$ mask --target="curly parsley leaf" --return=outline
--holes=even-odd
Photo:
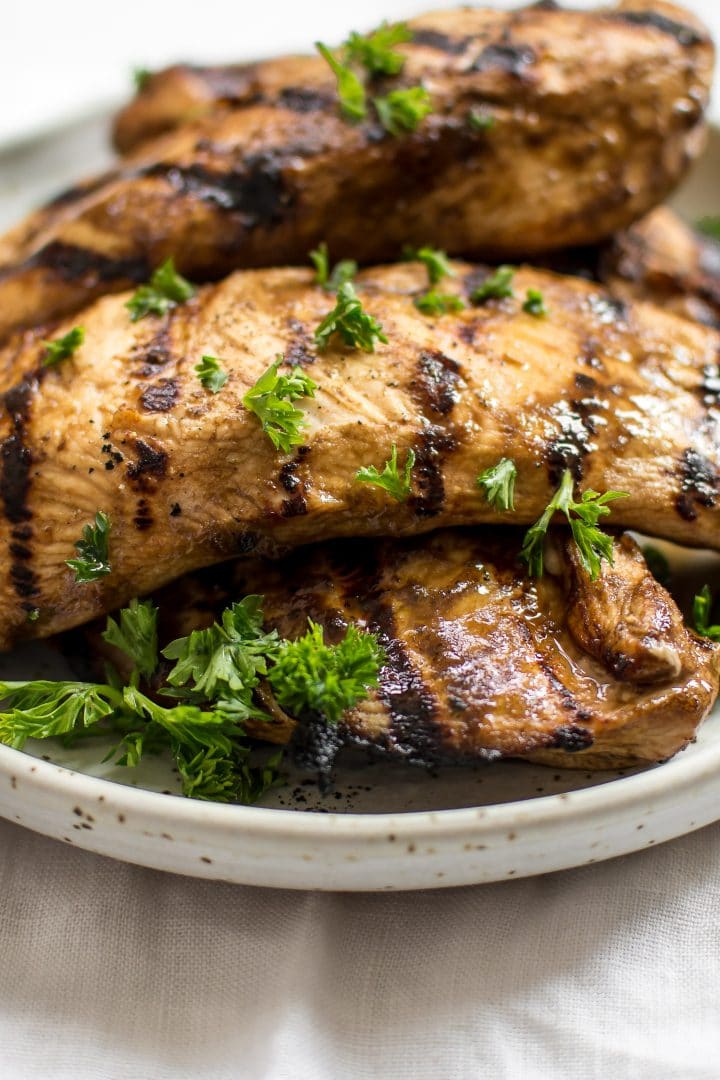
[[[97,580],[111,572],[109,561],[108,547],[110,527],[110,518],[102,511],[97,511],[93,525],[87,524],[83,529],[82,538],[74,544],[78,554],[77,558],[66,560],[66,565],[74,571],[76,583],[85,583]]]
[[[203,355],[201,361],[194,368],[203,387],[209,390],[214,394],[218,393],[226,383],[228,379],[228,374],[223,368],[219,359],[210,355]]]
[[[502,299],[514,296],[512,284],[516,268],[508,265],[502,265],[481,284],[473,290],[470,299],[473,304],[480,304],[489,299]]]
[[[327,243],[321,242],[317,248],[309,252],[309,257],[315,269],[315,283],[319,285],[328,291],[337,291],[341,285],[351,280],[357,272],[358,264],[353,260],[340,260],[331,271]]]
[[[269,436],[275,448],[287,454],[293,446],[301,445],[303,440],[302,428],[307,424],[303,412],[291,403],[303,396],[314,397],[317,384],[298,366],[291,368],[288,374],[279,375],[279,368],[284,359],[280,355],[243,397],[244,406],[260,419],[263,431]]]
[[[613,566],[613,539],[596,527],[599,519],[610,514],[609,502],[629,496],[626,492],[612,491],[601,494],[590,489],[583,492],[579,502],[573,499],[574,483],[572,473],[569,469],[564,472],[559,488],[541,516],[526,532],[521,554],[532,576],[542,576],[544,567],[543,550],[547,530],[555,513],[559,512],[564,514],[570,526],[573,538],[578,548],[581,562],[593,581],[598,577],[603,559]]]
[[[415,298],[413,302],[422,313],[428,315],[438,315],[460,311],[464,309],[465,305],[461,297],[452,293],[443,293],[432,287],[425,293]]]
[[[535,317],[543,317],[548,314],[548,310],[545,304],[542,292],[530,287],[527,291],[526,299],[522,306],[523,311]]]
[[[711,623],[712,610],[714,605],[712,594],[708,585],[704,585],[699,594],[694,597],[693,606],[693,620],[695,629],[698,634],[716,642],[720,641],[720,625]]]
[[[514,491],[517,474],[517,469],[515,464],[512,460],[503,458],[496,465],[485,470],[477,476],[477,483],[479,488],[483,489],[488,502],[496,509],[502,511],[514,510]]]
[[[424,87],[416,86],[405,89],[394,90],[385,96],[373,99],[381,124],[391,135],[398,136],[405,132],[414,132],[425,117],[433,111],[430,94]]]
[[[158,609],[151,600],[140,601],[136,598],[131,600],[129,606],[119,612],[119,623],[108,616],[106,628],[102,635],[103,639],[123,652],[131,659],[137,676],[149,679],[156,670],[158,662],[158,636],[157,631]]]
[[[356,472],[356,479],[361,482],[373,484],[382,488],[394,499],[399,502],[403,502],[407,500],[411,492],[412,472],[415,462],[415,454],[412,448],[408,450],[404,467],[401,472],[398,463],[398,452],[396,444],[392,444],[391,458],[386,461],[381,473],[375,466],[363,467]]]
[[[351,282],[346,282],[339,287],[336,298],[336,306],[328,313],[315,330],[314,336],[317,347],[322,351],[327,347],[333,335],[338,333],[345,344],[366,352],[374,352],[376,341],[387,343],[388,339],[383,332],[382,324],[363,310],[362,304]]]
[[[135,322],[151,314],[162,315],[174,307],[187,301],[193,297],[196,291],[195,287],[175,270],[173,258],[169,258],[154,271],[148,284],[139,287],[125,306],[130,312],[131,321]]]
[[[439,249],[432,248],[428,244],[418,248],[407,246],[403,249],[403,256],[405,260],[422,262],[426,268],[430,285],[436,285],[446,276],[452,277],[456,276],[445,252]]]
[[[198,699],[208,701],[224,700],[239,703],[246,716],[253,714],[252,695],[261,677],[267,674],[268,662],[276,653],[279,639],[276,630],[266,634],[263,629],[262,597],[252,595],[224,610],[220,623],[215,623],[207,629],[194,631],[189,635],[171,642],[162,652],[163,656],[176,662],[166,679],[170,687],[184,687],[188,685]]]
[[[85,329],[81,326],[76,326],[63,336],[58,339],[43,342],[45,349],[42,361],[42,367],[48,367],[53,366],[65,359],[71,357],[82,344],[85,338]]]
[[[388,24],[385,20],[381,26],[367,36],[352,32],[344,44],[345,58],[348,62],[363,65],[371,76],[385,75],[392,76],[399,74],[405,63],[405,55],[395,51],[395,46],[411,41],[413,36],[411,31],[405,23]]]
[[[268,679],[278,703],[293,716],[320,715],[332,724],[337,724],[345,711],[367,697],[369,689],[377,686],[379,670],[385,659],[385,654],[374,634],[361,631],[351,624],[341,641],[335,646],[325,644],[323,628],[309,619],[309,628],[305,635],[295,641],[285,641],[281,643]]]
[[[0,682],[0,698],[4,702],[0,718],[0,742],[21,750],[28,738],[39,739],[64,735],[79,727],[87,728],[110,716],[122,703],[120,695],[109,686],[70,681],[56,682],[44,680],[26,682]]]
[[[347,119],[354,122],[362,121],[367,116],[367,105],[365,88],[356,74],[348,67],[340,62],[323,42],[316,42],[315,47],[328,64],[336,77],[338,97],[342,114]]]

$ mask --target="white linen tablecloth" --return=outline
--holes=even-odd
[[[492,886],[398,895],[329,895],[260,890],[186,879],[128,866],[64,846],[0,822],[0,1080],[376,1080],[477,1080],[597,1080],[719,1080],[720,1068],[720,938],[717,930],[720,889],[720,825],[650,851],[588,868]],[[80,0],[56,4],[36,1],[4,5],[0,52],[0,142],[47,126],[94,102],[123,94],[132,63],[157,64],[178,56],[211,59],[300,47],[312,37],[336,40],[349,28],[419,10],[421,0],[367,0],[361,9],[315,0],[300,4],[271,0],[259,5],[218,0],[107,4]],[[720,32],[718,0],[695,0],[692,6]]]

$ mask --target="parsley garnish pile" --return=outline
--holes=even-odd
[[[151,314],[162,315],[179,304],[186,302],[195,294],[195,287],[175,270],[173,259],[169,258],[154,271],[148,284],[140,286],[125,305],[130,313],[131,321],[137,321]]]
[[[270,438],[275,448],[287,454],[293,446],[301,445],[303,441],[302,429],[306,422],[303,412],[295,407],[292,402],[303,396],[313,397],[317,384],[298,366],[292,367],[287,374],[279,374],[279,369],[284,357],[279,356],[243,397],[243,404],[261,420],[263,430]]]
[[[322,628],[311,622],[307,633],[296,641],[281,640],[276,631],[263,629],[262,597],[250,596],[226,609],[218,623],[170,643],[160,655],[175,662],[158,693],[177,700],[166,707],[140,689],[142,682],[158,678],[157,610],[151,601],[134,601],[114,620],[109,618],[104,637],[132,660],[132,670],[126,686],[112,669],[106,683],[34,681],[0,683],[3,710],[0,714],[0,742],[22,749],[28,738],[78,737],[92,728],[94,733],[121,737],[105,760],[114,758],[117,764],[134,766],[147,754],[169,749],[179,771],[184,795],[224,802],[255,802],[277,779],[281,750],[258,766],[250,762],[251,747],[242,724],[248,720],[274,722],[256,695],[262,681],[280,706],[296,719],[319,718],[333,726],[375,686],[385,656],[374,635],[350,625],[338,645],[325,644]]]
[[[368,352],[374,352],[376,342],[388,343],[380,321],[365,312],[351,282],[347,281],[340,286],[337,292],[337,300],[335,308],[328,313],[316,329],[314,336],[317,347],[322,351],[327,347],[333,335],[338,333],[346,345]]]
[[[194,369],[198,376],[201,385],[215,394],[219,392],[226,383],[228,379],[228,374],[222,367],[220,362],[217,358],[210,355],[203,355],[200,363],[196,365]]]
[[[484,492],[488,502],[496,509],[503,511],[514,510],[514,490],[517,473],[517,468],[512,460],[503,458],[496,465],[485,470],[477,477],[477,484]]]
[[[411,476],[415,461],[415,452],[409,448],[402,471],[399,470],[397,445],[393,444],[390,459],[386,461],[382,473],[374,466],[362,467],[356,474],[356,479],[361,482],[373,484],[382,488],[394,499],[399,502],[407,501],[411,491]]]
[[[51,341],[44,341],[45,351],[42,362],[43,367],[53,366],[63,360],[71,357],[84,341],[85,337],[85,329],[81,326],[76,326],[63,336]]]
[[[450,264],[444,251],[425,246],[418,249],[406,248],[403,254],[405,258],[423,262],[427,270],[430,287],[426,292],[413,300],[415,305],[423,314],[435,315],[462,310],[465,306],[461,297],[453,293],[444,293],[437,289],[438,283],[446,276],[454,277],[455,273]]]
[[[78,553],[77,557],[66,561],[66,565],[74,571],[76,583],[87,583],[107,575],[111,572],[108,551],[108,542],[110,527],[110,518],[102,511],[97,511],[93,525],[88,524],[83,529],[82,538],[76,542],[75,546]]]
[[[590,489],[583,492],[579,503],[573,499],[574,483],[572,473],[569,469],[564,472],[559,488],[541,516],[527,531],[520,557],[525,561],[532,576],[542,576],[544,567],[543,552],[546,533],[555,513],[559,512],[564,514],[570,526],[574,540],[579,550],[581,563],[594,581],[600,573],[602,559],[613,565],[613,539],[597,527],[599,518],[610,514],[607,504],[614,500],[627,497],[627,492],[612,491],[601,494]]]

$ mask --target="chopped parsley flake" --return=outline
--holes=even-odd
[[[293,446],[301,445],[303,441],[302,429],[306,422],[303,412],[291,403],[302,396],[314,397],[317,384],[298,366],[291,368],[288,374],[279,374],[279,369],[284,357],[279,356],[243,397],[243,404],[261,420],[263,430],[270,438],[275,448],[287,454]]]
[[[713,606],[713,599],[711,591],[708,585],[704,585],[699,594],[694,597],[693,606],[693,616],[694,626],[697,633],[716,642],[720,641],[720,625],[710,623]]]
[[[227,372],[223,369],[219,360],[215,357],[208,355],[203,355],[200,363],[196,365],[194,369],[198,376],[200,382],[204,388],[209,390],[215,394],[219,392],[226,383],[229,377]]]
[[[427,246],[418,249],[406,248],[403,254],[405,258],[423,262],[427,271],[430,287],[428,291],[414,299],[415,306],[423,313],[429,315],[438,315],[462,310],[465,306],[461,297],[452,293],[443,293],[435,287],[445,276],[455,277],[455,272],[450,265],[446,252]]]
[[[481,108],[470,109],[468,116],[468,122],[471,128],[478,131],[484,131],[489,130],[494,127],[496,123],[496,119],[494,115]]]
[[[317,248],[309,252],[309,257],[315,269],[315,283],[319,285],[328,291],[336,292],[341,285],[349,281],[355,276],[359,265],[353,260],[340,260],[331,271],[327,243],[321,242]]]
[[[365,36],[352,32],[344,44],[346,60],[350,63],[357,63],[366,68],[370,76],[386,75],[391,76],[399,74],[405,63],[405,58],[402,53],[395,51],[395,46],[412,40],[412,33],[405,23],[390,24],[384,22],[377,30]]]
[[[613,538],[603,532],[596,526],[600,517],[609,515],[610,510],[606,503],[628,496],[626,492],[612,491],[601,494],[590,489],[582,493],[581,500],[577,503],[573,498],[574,483],[572,474],[569,469],[564,472],[559,488],[539,519],[527,530],[520,557],[527,563],[531,576],[542,576],[544,567],[543,551],[546,534],[555,512],[564,513],[570,526],[583,566],[593,581],[599,576],[602,559],[613,565]]]
[[[416,86],[405,89],[394,90],[385,96],[374,99],[374,104],[383,127],[392,135],[398,136],[404,132],[414,132],[422,120],[433,111],[430,95],[426,89],[420,86]]]
[[[401,473],[398,463],[398,452],[396,444],[392,444],[391,458],[386,461],[382,473],[374,466],[363,467],[356,472],[356,479],[361,482],[368,483],[381,487],[394,499],[399,502],[403,502],[407,500],[411,492],[412,472],[415,462],[415,452],[409,448],[406,458],[405,463]]]
[[[110,527],[110,518],[102,511],[97,511],[93,525],[84,525],[82,537],[75,545],[78,553],[77,557],[66,561],[66,565],[75,572],[75,582],[80,583],[91,582],[109,574],[111,570],[108,553],[108,543]]]
[[[516,268],[508,265],[502,265],[472,292],[470,300],[474,304],[479,304],[489,299],[502,299],[514,296],[512,284]]]
[[[130,313],[131,321],[135,322],[151,314],[162,315],[174,307],[187,301],[195,294],[195,287],[175,270],[173,259],[169,258],[154,271],[148,284],[140,286],[125,305]]]
[[[484,490],[488,502],[496,509],[502,511],[514,510],[514,491],[517,474],[517,469],[515,464],[512,460],[503,458],[496,465],[485,470],[477,477],[477,486]]]
[[[522,306],[523,311],[535,317],[543,317],[548,314],[548,310],[545,305],[543,296],[540,290],[528,288],[526,299]]]
[[[316,47],[321,56],[325,59],[336,77],[338,96],[343,117],[354,122],[362,121],[367,115],[367,105],[365,88],[355,73],[348,67],[342,64],[322,42],[315,42]]]
[[[452,293],[442,293],[433,287],[425,293],[414,299],[414,305],[425,315],[439,315],[451,312],[456,312],[464,309],[465,305],[461,297]]]
[[[716,240],[720,240],[720,216],[705,216],[696,223],[696,228],[704,235]]]
[[[81,326],[76,326],[63,336],[58,339],[50,341],[44,341],[45,351],[42,362],[43,367],[53,366],[63,360],[71,357],[82,344],[85,338],[85,329]]]
[[[383,332],[382,324],[364,310],[351,282],[345,282],[338,288],[336,305],[324,318],[315,331],[314,337],[318,349],[322,351],[327,347],[333,335],[338,333],[345,344],[366,352],[374,352],[376,342],[387,343],[388,339]]]

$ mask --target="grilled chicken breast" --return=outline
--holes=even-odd
[[[325,627],[327,640],[338,640],[350,620],[377,632],[388,656],[376,691],[347,716],[339,738],[370,745],[405,760],[426,763],[518,757],[549,764],[587,768],[621,767],[664,760],[688,744],[717,695],[720,648],[688,631],[673,600],[651,575],[638,548],[627,535],[616,541],[614,567],[605,566],[598,581],[590,582],[565,531],[558,530],[548,545],[548,573],[539,581],[530,580],[518,557],[523,533],[514,529],[448,530],[410,541],[346,541],[303,549],[275,564],[249,560],[187,576],[157,596],[163,643],[209,625],[227,604],[249,593],[264,594],[266,624],[293,639],[306,631],[308,616]],[[250,733],[273,742],[296,741],[306,764],[321,763],[339,744],[325,725],[301,727],[276,709],[277,724],[257,724]],[[89,635],[92,654],[123,666],[123,657],[93,632]]]
[[[424,16],[413,22],[414,42],[402,47],[408,58],[401,76],[372,84],[371,97],[421,82],[431,94],[433,111],[412,134],[389,135],[369,111],[367,120],[355,126],[340,117],[333,73],[320,57],[283,59],[236,70],[236,90],[227,92],[232,72],[206,76],[177,72],[157,76],[118,126],[124,147],[147,133],[170,127],[159,139],[145,143],[111,172],[79,184],[0,239],[0,340],[16,327],[33,325],[74,310],[91,297],[146,279],[155,265],[173,255],[180,270],[198,279],[217,278],[231,269],[301,262],[315,243],[326,239],[333,254],[368,262],[396,258],[404,243],[432,243],[450,251],[502,257],[527,257],[539,251],[596,242],[625,227],[665,197],[703,145],[703,112],[712,75],[713,50],[705,29],[687,12],[670,4],[635,0],[593,13],[563,11],[545,3],[511,13],[470,8]],[[183,78],[193,86],[216,83],[221,103],[189,123],[187,94],[176,90]],[[159,120],[150,105],[147,125],[127,119],[158,99],[178,102],[174,120]],[[489,131],[470,122],[474,108],[495,123]]]
[[[42,331],[28,332],[0,353],[5,408],[0,417],[0,601],[4,615],[0,642],[5,649],[21,638],[43,636],[77,625],[197,568],[241,554],[264,553],[332,537],[417,534],[445,525],[532,522],[545,509],[565,469],[571,469],[580,488],[625,490],[630,496],[613,503],[612,522],[693,545],[719,546],[717,365],[718,333],[645,304],[624,305],[590,283],[531,270],[517,271],[513,296],[433,319],[419,314],[411,300],[428,286],[424,268],[414,263],[364,271],[356,282],[367,311],[381,320],[389,342],[368,355],[336,343],[318,355],[311,334],[335,300],[311,281],[310,271],[286,269],[237,273],[166,315],[130,323],[124,297],[104,297],[81,315],[87,339],[70,360],[43,368]],[[315,398],[300,400],[307,422],[304,445],[291,454],[279,455],[241,398],[280,352],[289,364],[307,365],[318,386]],[[111,517],[110,574],[91,584],[77,584],[65,564],[84,528],[100,509]],[[355,480],[361,466],[382,466],[396,444],[401,464],[415,450],[411,498],[397,503],[383,489]],[[518,470],[514,515],[493,509],[476,486],[476,476],[504,456],[515,460]],[[204,353],[219,357],[230,378],[217,395],[203,389],[193,369]],[[486,271],[456,262],[454,287],[468,294]],[[528,289],[540,289],[550,314],[539,319],[521,310]]]
[[[647,215],[628,230],[618,235],[601,254],[598,267],[598,275],[617,297],[649,300],[664,308],[711,326],[720,327],[720,243],[701,234],[686,224],[669,208],[661,207]]]

